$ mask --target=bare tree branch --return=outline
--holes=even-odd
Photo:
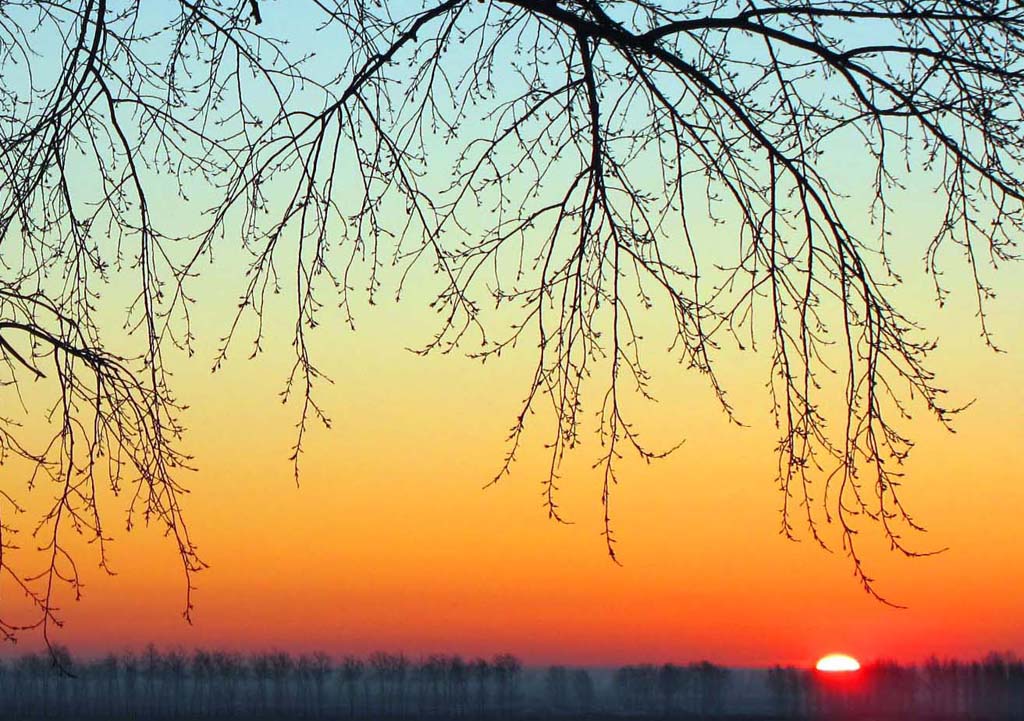
[[[657,323],[673,337],[670,353],[703,378],[728,418],[737,422],[720,359],[726,348],[767,348],[778,447],[782,534],[842,545],[864,590],[883,600],[862,563],[858,533],[875,527],[900,554],[923,555],[906,537],[923,529],[901,502],[901,465],[910,452],[909,415],[921,407],[947,427],[957,412],[929,368],[935,342],[901,306],[892,248],[893,193],[909,185],[936,191],[943,204],[920,251],[940,305],[949,297],[943,267],[950,249],[962,253],[983,340],[995,348],[987,317],[992,267],[1016,259],[1024,221],[1024,9],[1017,0],[912,2],[844,0],[812,5],[773,0],[510,0],[378,3],[350,0],[268,4],[250,0],[185,0],[153,10],[131,0],[0,1],[0,340],[5,392],[20,402],[26,382],[51,395],[50,443],[27,449],[13,415],[0,418],[0,450],[29,462],[58,493],[34,536],[50,561],[42,574],[12,567],[9,516],[23,508],[6,485],[0,494],[0,568],[34,601],[37,621],[2,626],[6,635],[57,622],[53,587],[80,588],[76,564],[62,539],[67,528],[84,529],[105,551],[98,486],[131,486],[129,512],[163,523],[176,542],[187,579],[202,567],[181,515],[180,407],[169,387],[165,353],[193,354],[191,286],[215,252],[240,252],[239,300],[212,362],[217,370],[240,341],[264,350],[266,312],[274,302],[288,303],[294,363],[280,397],[298,406],[292,458],[297,480],[309,423],[331,424],[316,391],[327,379],[310,350],[310,335],[333,305],[354,328],[354,300],[377,302],[385,287],[400,298],[419,269],[433,272],[438,326],[420,353],[463,351],[484,362],[522,345],[536,350],[496,482],[512,472],[528,425],[548,423],[543,503],[551,519],[564,520],[558,494],[564,456],[595,431],[607,552],[615,559],[612,499],[624,453],[650,462],[666,454],[642,438],[635,406],[654,397],[642,329]],[[107,287],[132,288],[124,329],[103,328],[97,308]],[[853,143],[874,176],[864,197],[847,198],[844,183]],[[282,11],[304,21],[300,43],[276,19]],[[735,250],[727,253],[709,227],[735,231]],[[42,47],[59,48],[57,62],[41,62]]]

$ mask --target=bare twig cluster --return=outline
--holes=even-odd
[[[176,540],[187,576],[201,567],[180,514],[178,406],[169,388],[163,356],[171,347],[192,353],[190,286],[214,252],[240,257],[241,292],[214,367],[252,326],[252,354],[263,349],[267,305],[278,292],[290,299],[294,364],[282,396],[300,405],[293,457],[296,475],[309,422],[330,422],[314,391],[326,379],[310,351],[309,334],[332,304],[353,324],[355,300],[376,301],[391,276],[398,297],[422,268],[434,272],[439,327],[420,353],[465,350],[484,361],[520,344],[535,348],[535,363],[497,480],[510,472],[534,411],[551,418],[543,499],[551,518],[562,519],[557,493],[561,463],[596,414],[607,549],[615,557],[611,497],[623,453],[650,461],[664,454],[641,438],[630,402],[652,396],[641,331],[650,318],[667,323],[682,365],[702,375],[730,419],[733,414],[718,361],[725,345],[768,348],[777,425],[783,533],[795,537],[798,524],[826,545],[822,524],[835,524],[863,588],[878,595],[858,552],[857,532],[872,520],[898,552],[917,555],[903,535],[920,527],[901,502],[899,467],[913,446],[904,427],[915,404],[947,424],[955,413],[926,363],[935,343],[897,306],[889,245],[893,195],[910,177],[929,178],[944,207],[922,252],[940,304],[948,297],[940,260],[947,246],[961,250],[987,343],[988,266],[1014,258],[1024,221],[1021,159],[1024,155],[1024,9],[1017,0],[835,0],[822,4],[767,0],[412,0],[396,3],[338,0],[283,4],[252,0],[181,0],[153,9],[131,0],[1,1],[0,8],[0,344],[10,399],[36,378],[53,397],[52,440],[39,450],[25,446],[10,413],[0,429],[4,452],[25,458],[58,489],[56,503],[35,533],[52,560],[42,576],[13,569],[8,555],[19,503],[5,480],[2,571],[34,598],[43,628],[53,621],[53,583],[80,584],[61,535],[72,526],[103,543],[97,484],[132,485],[133,509],[163,522]],[[853,143],[873,171],[866,213],[850,209],[836,146]],[[124,286],[132,296],[122,339],[100,322],[101,291]],[[202,208],[185,223],[165,207],[171,197],[182,208]],[[734,249],[722,248],[717,225],[735,230]],[[287,23],[299,22],[303,43],[289,42]]]

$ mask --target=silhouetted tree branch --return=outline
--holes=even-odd
[[[331,302],[354,324],[353,299],[377,301],[392,267],[396,298],[421,265],[437,277],[437,332],[419,352],[464,350],[484,361],[521,344],[535,348],[535,363],[497,480],[510,473],[533,413],[550,413],[544,500],[551,518],[561,519],[557,488],[563,455],[579,443],[588,408],[597,412],[605,539],[614,558],[611,497],[623,453],[649,461],[665,455],[642,440],[632,404],[652,395],[641,330],[646,315],[669,323],[673,353],[686,368],[702,375],[728,417],[734,418],[719,360],[724,345],[769,348],[778,445],[783,534],[794,536],[799,522],[824,546],[821,522],[835,523],[863,588],[878,596],[861,562],[856,533],[872,520],[896,550],[914,556],[903,535],[920,527],[901,503],[899,467],[913,446],[904,426],[917,406],[947,425],[955,413],[926,362],[935,344],[895,302],[898,277],[890,260],[892,193],[915,172],[932,181],[945,205],[921,251],[940,304],[948,297],[939,259],[947,245],[963,252],[983,337],[989,345],[987,266],[1014,258],[1022,227],[1024,11],[1017,0],[912,2],[839,0],[813,5],[781,1],[510,0],[379,3],[354,0],[286,4],[241,0],[182,0],[145,10],[139,2],[1,0],[0,5],[0,245],[0,344],[9,399],[27,386],[51,396],[53,438],[39,449],[25,445],[13,417],[3,416],[2,451],[27,461],[56,489],[57,501],[34,532],[51,561],[41,574],[12,567],[10,516],[22,507],[4,484],[0,569],[32,598],[43,630],[55,621],[54,583],[80,587],[75,563],[61,539],[69,527],[105,541],[97,485],[131,486],[131,512],[161,521],[176,541],[187,578],[201,566],[181,515],[179,406],[170,390],[163,355],[173,349],[193,353],[191,285],[215,252],[243,254],[242,292],[213,366],[218,368],[252,323],[252,354],[262,351],[270,296],[284,292],[291,310],[294,363],[281,397],[300,406],[293,458],[296,474],[310,422],[330,422],[314,391],[325,379],[309,348],[309,335]],[[832,160],[853,138],[872,167],[870,228],[842,194],[848,154]],[[122,334],[100,321],[101,293],[115,286],[132,296]],[[306,43],[328,42],[328,56],[287,41],[283,13],[303,19]],[[728,254],[702,220],[735,229],[736,247]],[[585,401],[588,387],[600,395],[595,407]]]

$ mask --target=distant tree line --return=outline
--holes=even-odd
[[[905,666],[892,662],[875,662],[854,674],[826,674],[788,666],[746,673],[747,687],[736,679],[741,674],[706,661],[688,664],[633,665],[612,669],[589,669],[560,666],[529,670],[511,653],[488,658],[465,659],[457,655],[430,655],[414,660],[402,654],[378,652],[365,657],[273,652],[244,655],[223,651],[162,651],[151,645],[141,651],[80,661],[59,646],[52,653],[30,653],[0,662],[0,719],[74,719],[135,720],[239,718],[252,719],[375,719],[647,718],[652,719],[740,718],[785,719],[929,719],[982,720],[1024,719],[1024,662],[1010,654],[991,654],[979,662],[929,660],[921,666]]]
[[[853,674],[829,674],[789,667],[775,667],[768,672],[768,684],[773,700],[775,716],[790,719],[882,718],[995,719],[1024,719],[1024,661],[1011,654],[992,653],[980,661],[968,662],[931,658],[920,666],[907,666],[889,661],[874,662]]]
[[[50,654],[31,653],[0,663],[0,718],[194,719],[201,718],[398,718],[506,718],[530,715],[584,717],[599,713],[650,715],[673,714],[719,715],[725,711],[726,669],[707,662],[685,666],[630,666],[602,672],[599,686],[590,670],[560,666],[526,671],[519,659],[510,654],[468,660],[456,655],[431,655],[415,660],[401,654],[378,652],[363,658],[347,656],[335,660],[323,652],[295,656],[281,651],[246,656],[224,651],[162,651],[151,645],[142,651],[81,661],[59,646]]]
[[[414,662],[404,655],[379,652],[362,659],[349,655],[336,661],[323,652],[295,656],[281,651],[245,656],[232,652],[197,650],[189,654],[176,650],[162,652],[150,644],[142,653],[112,654],[90,661],[76,661],[65,648],[55,648],[53,655],[30,653],[0,664],[0,718],[194,719],[199,718],[425,718],[507,717],[520,709],[522,662],[508,653],[489,659],[465,660],[458,656],[432,655]]]
[[[728,670],[705,661],[684,666],[672,664],[628,666],[618,669],[613,677],[619,711],[670,716],[685,715],[716,716],[724,714],[727,709],[725,695],[729,679]]]

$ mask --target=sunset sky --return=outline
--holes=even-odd
[[[485,654],[509,649],[531,662],[610,663],[708,658],[728,664],[809,663],[827,650],[915,661],[929,654],[968,656],[1024,646],[1024,551],[1017,519],[1024,497],[1019,456],[1024,348],[1019,325],[1020,287],[1007,272],[1006,291],[993,308],[993,324],[1006,355],[986,351],[971,324],[970,311],[955,303],[929,317],[945,341],[934,360],[944,382],[963,400],[976,399],[951,436],[923,415],[912,427],[919,443],[906,469],[907,505],[931,533],[908,541],[921,550],[950,546],[938,557],[909,560],[888,553],[881,542],[866,545],[866,559],[881,591],[909,609],[883,607],[860,590],[841,551],[829,555],[808,540],[795,544],[780,537],[773,429],[764,385],[766,358],[748,354],[732,359],[727,377],[745,429],[728,424],[701,383],[666,358],[652,357],[660,403],[640,407],[648,440],[663,445],[686,439],[675,455],[649,466],[628,460],[612,501],[622,567],[604,553],[594,439],[570,456],[564,469],[562,508],[573,526],[548,522],[539,493],[544,464],[542,416],[513,475],[487,491],[480,487],[496,473],[529,370],[529,350],[486,367],[457,356],[419,358],[403,348],[423,342],[431,315],[413,302],[362,310],[357,333],[330,329],[317,336],[324,368],[336,383],[320,396],[335,421],[332,431],[316,430],[309,440],[300,487],[293,485],[288,457],[297,410],[276,401],[288,359],[283,351],[235,361],[213,376],[206,363],[179,359],[178,393],[188,404],[186,445],[200,470],[184,478],[193,492],[186,502],[192,532],[210,569],[198,575],[193,626],[180,619],[184,588],[172,546],[153,529],[125,533],[113,523],[112,578],[95,570],[93,550],[83,550],[86,591],[81,603],[63,603],[66,626],[55,637],[81,653],[145,644],[368,652],[377,649]],[[214,338],[219,314],[198,321],[200,337]]]
[[[884,606],[860,589],[833,527],[825,530],[834,552],[819,549],[801,528],[800,544],[781,537],[776,442],[768,390],[770,354],[722,349],[720,373],[743,427],[728,422],[702,379],[662,351],[669,343],[658,308],[650,315],[647,352],[657,403],[628,400],[641,435],[657,448],[683,443],[669,458],[648,465],[627,454],[611,502],[621,567],[609,559],[603,542],[596,403],[585,409],[584,444],[569,454],[562,469],[560,506],[571,526],[549,521],[540,496],[551,417],[534,415],[512,475],[484,490],[500,467],[508,434],[530,380],[535,349],[528,342],[486,366],[457,354],[415,356],[436,328],[437,316],[426,307],[439,285],[425,263],[412,273],[400,304],[383,292],[378,305],[357,307],[355,333],[345,328],[338,313],[326,312],[312,342],[320,367],[335,383],[321,385],[318,398],[334,422],[332,429],[312,428],[296,487],[289,458],[299,408],[278,401],[289,368],[293,317],[285,299],[269,310],[264,353],[248,361],[247,324],[223,369],[209,372],[244,282],[242,252],[228,243],[194,285],[196,354],[167,356],[188,432],[181,444],[199,469],[180,478],[192,490],[185,503],[193,539],[209,568],[196,576],[192,625],[181,618],[185,587],[173,546],[156,527],[123,531],[124,498],[105,497],[113,577],[99,571],[94,547],[77,548],[86,589],[80,603],[64,596],[55,640],[84,655],[144,645],[368,653],[377,650],[487,655],[508,650],[532,664],[560,662],[587,665],[708,659],[730,665],[809,664],[828,651],[914,662],[932,654],[974,658],[992,650],[1024,650],[1024,547],[1020,535],[1024,480],[1021,458],[1024,357],[1024,273],[1019,266],[984,273],[1000,295],[990,306],[989,325],[1004,354],[984,347],[961,259],[945,255],[952,296],[940,310],[920,259],[939,219],[931,175],[899,194],[890,247],[904,281],[892,295],[941,342],[931,361],[954,406],[974,401],[948,433],[919,406],[905,428],[918,444],[905,467],[904,503],[929,533],[905,537],[908,546],[924,551],[950,547],[944,554],[912,560],[890,553],[874,527],[863,528],[863,559],[880,592],[906,609]],[[133,279],[117,278],[101,302],[116,335]],[[821,162],[844,168],[852,187],[870,170],[851,146]],[[695,229],[710,254],[736,232],[706,224]],[[52,499],[45,484],[27,497],[36,512]],[[13,620],[21,610],[16,589],[1,587]],[[13,653],[42,644],[39,634],[26,634]],[[179,202],[168,185],[163,212]],[[8,481],[19,467],[4,467]]]

